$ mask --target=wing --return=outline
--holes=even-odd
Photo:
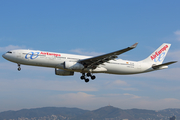
[[[90,58],[80,60],[79,63],[83,64],[85,68],[90,68],[94,69],[99,65],[104,63],[105,62],[109,62],[107,61],[112,60],[118,57],[116,56],[119,55],[130,50],[135,48],[136,47],[138,43],[136,43],[131,46],[124,49],[113,52],[106,54]]]

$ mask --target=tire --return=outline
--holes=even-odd
[[[85,76],[82,76],[80,77],[82,81],[83,80],[85,79]]]
[[[85,82],[88,83],[89,81],[88,77],[86,80],[85,78]]]
[[[18,68],[18,71],[22,70],[20,69],[22,68]]]
[[[93,75],[94,76],[91,76],[92,81],[93,80],[97,77]]]

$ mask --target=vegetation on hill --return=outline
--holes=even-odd
[[[172,118],[175,114],[176,118],[180,118],[180,109],[167,109],[159,111],[150,110],[138,109],[134,109],[124,110],[111,106],[106,106],[93,111],[78,109],[80,108],[76,108],[56,107],[49,107],[30,109],[24,109],[16,111],[9,111],[1,112],[0,115],[0,120],[46,120],[93,120],[120,120],[124,119],[133,120],[158,120],[162,119],[165,120],[169,120],[171,116]]]

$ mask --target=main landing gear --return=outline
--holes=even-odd
[[[90,81],[89,80],[87,77],[91,77],[91,78],[93,81],[96,77],[90,73],[87,73],[85,76],[85,72],[84,74],[83,72],[81,78],[80,76],[81,80],[85,80],[86,83]]]
[[[22,70],[21,69],[20,64],[18,64],[18,71]]]

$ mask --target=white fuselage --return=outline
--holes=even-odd
[[[35,66],[49,67],[53,68],[57,68],[69,71],[80,72],[87,72],[90,70],[88,69],[77,68],[68,69],[64,68],[64,63],[67,62],[78,63],[79,60],[84,59],[90,58],[93,56],[88,56],[76,55],[59,53],[49,52],[34,50],[12,50],[11,52],[3,54],[3,57],[8,60],[16,63],[21,64]],[[94,69],[90,72],[95,73],[101,73],[118,74],[122,74],[120,75],[127,74],[135,74],[140,73],[153,71],[152,64],[146,63],[142,61],[137,62],[133,61],[124,60],[120,59],[114,59],[116,60],[111,60],[100,65],[95,69]]]

